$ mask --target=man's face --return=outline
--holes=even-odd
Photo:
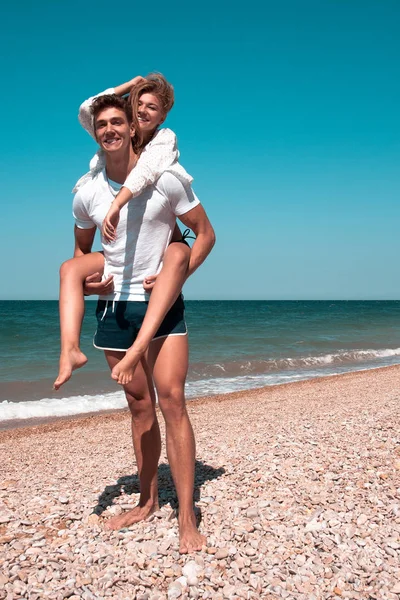
[[[153,131],[165,120],[165,115],[163,114],[160,100],[155,95],[148,93],[143,93],[138,100],[138,118],[140,130],[144,133],[148,133]]]
[[[102,149],[108,153],[112,153],[123,150],[129,147],[134,133],[133,125],[128,122],[125,112],[118,108],[111,107],[105,109],[98,114],[95,120],[95,132],[97,141]]]

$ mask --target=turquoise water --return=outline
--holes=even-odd
[[[186,301],[186,313],[190,338],[190,365],[187,389],[187,397],[192,397],[255,387],[335,373],[400,363],[400,301]],[[82,337],[82,347],[90,362],[56,395],[50,390],[57,371],[59,342],[58,307],[56,301],[1,301],[0,306],[2,317],[0,340],[0,421],[2,403],[25,402],[47,400],[51,411],[53,399],[112,396],[117,389],[109,377],[103,354],[92,347],[92,337],[96,326],[94,314],[95,302],[88,302]]]

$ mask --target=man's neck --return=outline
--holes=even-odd
[[[128,151],[126,151],[122,154],[117,153],[113,154],[106,154],[106,173],[108,178],[118,183],[123,184],[125,181],[128,175],[137,162],[137,157],[134,153],[131,146]]]

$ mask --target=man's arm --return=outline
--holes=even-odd
[[[96,227],[85,229],[79,228],[75,225],[74,231],[75,243],[74,253],[74,257],[82,256],[91,252],[96,231]]]
[[[208,218],[204,209],[200,203],[197,206],[186,213],[178,217],[183,224],[193,230],[196,236],[196,240],[192,246],[187,275],[187,278],[203,263],[215,244],[216,238],[214,230]]]

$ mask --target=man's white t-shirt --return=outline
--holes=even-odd
[[[130,201],[121,209],[119,222],[116,233],[116,241],[111,243],[102,242],[105,260],[104,279],[113,274],[114,280],[114,293],[100,297],[104,300],[148,300],[149,296],[143,289],[143,279],[160,271],[164,253],[170,241],[174,229],[176,217],[183,215],[198,205],[199,201],[189,184],[185,185],[169,172],[164,172],[154,185],[150,185],[138,196]],[[120,187],[107,179],[106,171],[104,169],[78,190],[73,201],[73,213],[77,228],[88,229],[97,226],[100,230],[104,219]]]

